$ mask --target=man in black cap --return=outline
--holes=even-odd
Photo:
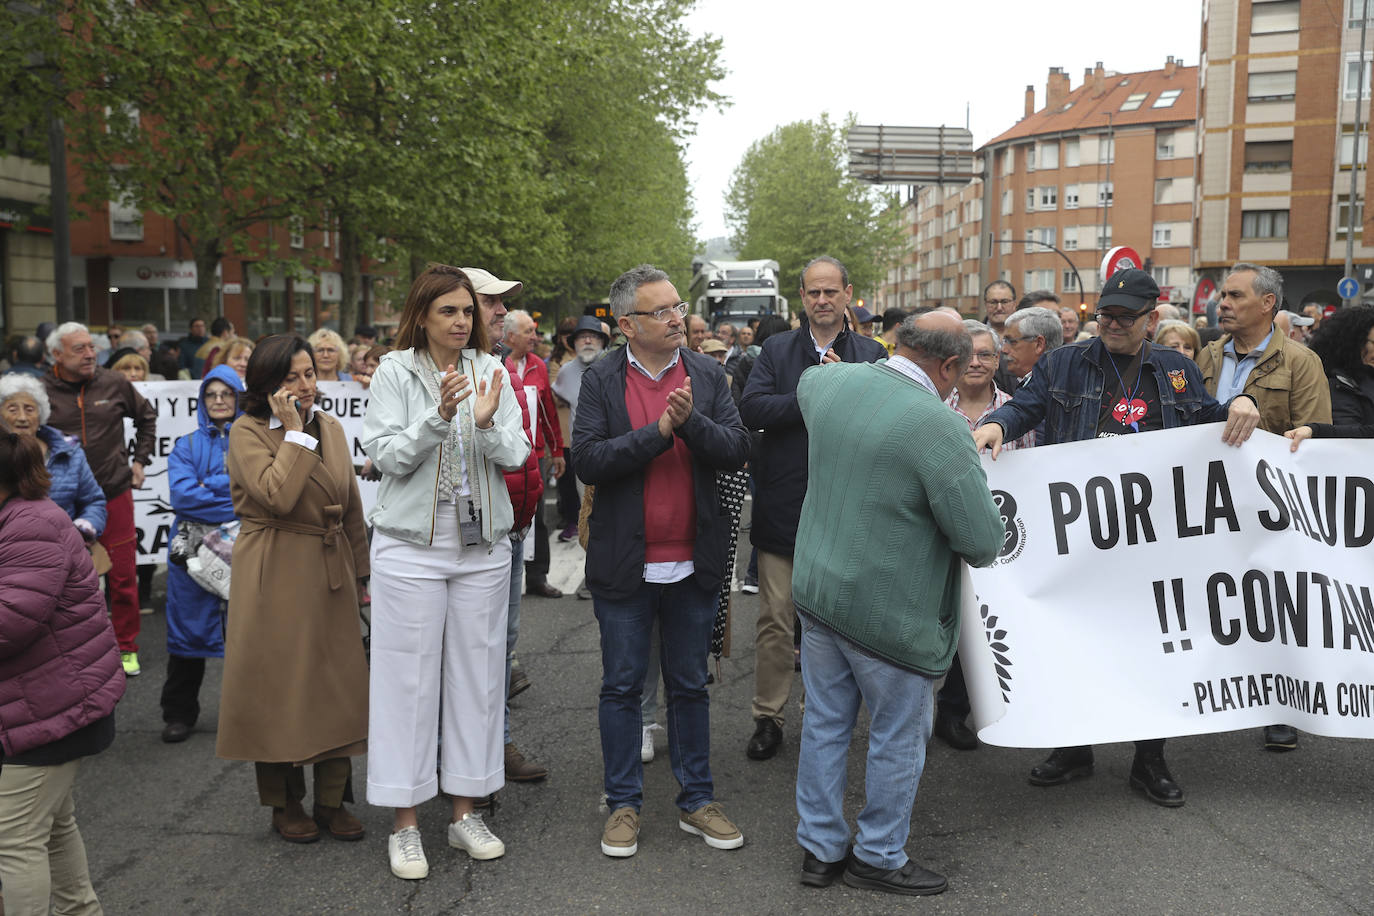
[[[995,460],[1004,441],[1020,437],[1044,421],[1045,445],[1117,436],[1225,420],[1222,440],[1235,447],[1246,441],[1261,420],[1255,400],[1244,393],[1222,405],[1208,394],[1196,364],[1172,349],[1152,346],[1147,340],[1158,320],[1154,310],[1160,291],[1150,275],[1137,268],[1115,272],[1105,283],[1095,314],[1102,336],[1055,349],[1042,360],[1026,385],[1017,390],[1012,400],[993,412],[973,434],[977,450],[989,447]],[[1182,806],[1185,797],[1169,771],[1163,755],[1164,738],[1136,741],[1136,752],[1128,783],[1155,803],[1170,807]],[[1030,772],[1029,783],[1038,786],[1058,785],[1093,773],[1094,760],[1091,745],[1056,749]],[[1050,391],[1067,393],[1070,403],[1066,405]]]

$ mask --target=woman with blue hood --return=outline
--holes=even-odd
[[[235,519],[226,462],[230,424],[240,415],[239,396],[245,386],[231,366],[214,366],[202,382],[197,407],[198,429],[178,439],[168,460],[170,502],[176,514],[172,539],[190,528],[217,526]],[[198,694],[204,675],[206,658],[224,656],[224,601],[196,584],[184,567],[169,561],[166,606],[168,658],[166,679],[160,699],[165,724],[162,741],[172,743],[187,740],[199,714]]]

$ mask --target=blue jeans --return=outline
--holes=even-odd
[[[904,849],[909,835],[910,820],[932,724],[933,679],[909,672],[863,652],[856,646],[802,615],[802,657],[806,704],[803,718],[796,790],[798,844],[824,862],[841,861],[851,838],[843,810],[848,750],[861,701],[870,712],[870,732],[865,774],[866,802],[858,817],[853,852],[858,859],[876,868],[897,869],[909,861]]]
[[[600,626],[603,676],[599,702],[599,720],[608,808],[627,806],[639,811],[642,806],[643,765],[640,757],[642,730],[641,706],[654,621],[658,622],[661,639],[660,663],[665,695],[666,719],[671,767],[681,788],[675,802],[681,810],[692,811],[713,801],[713,783],[710,768],[709,698],[706,688],[707,654],[704,650],[714,619],[718,595],[699,586],[692,575],[672,584],[643,583],[632,597],[618,601],[594,597],[594,610]]]
[[[504,739],[505,743],[511,743],[509,699],[512,665],[516,643],[518,639],[521,598],[523,587],[523,539],[511,538],[512,551],[511,570],[508,605],[508,615],[506,645],[505,686],[506,705],[505,710]]]

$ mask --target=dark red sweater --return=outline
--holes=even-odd
[[[646,469],[644,487],[645,563],[689,561],[693,559],[696,527],[696,514],[691,454],[685,442],[675,435],[671,449],[655,458]],[[668,393],[684,385],[687,377],[684,363],[680,361],[655,382],[631,365],[626,370],[626,405],[632,427],[637,428],[656,422],[666,408]]]

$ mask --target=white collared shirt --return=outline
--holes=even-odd
[[[680,348],[675,349],[671,361],[656,375],[650,372],[636,357],[632,346],[628,343],[625,347],[629,364],[635,368],[645,376],[654,381],[660,381],[680,360]]]
[[[288,430],[285,434],[285,441],[295,443],[312,451],[318,446],[318,440],[314,437],[299,430]],[[268,430],[279,428],[283,426],[281,419],[274,413],[269,416]],[[308,416],[305,421],[307,424],[314,419],[315,415],[320,409],[317,405],[312,403]]]
[[[888,359],[887,366],[907,376],[920,384],[938,398],[941,397],[935,385],[926,372],[918,365],[903,356],[895,355]]]

